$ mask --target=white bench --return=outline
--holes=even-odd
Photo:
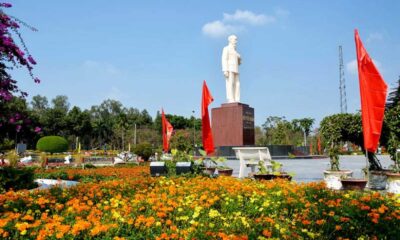
[[[236,157],[240,160],[239,178],[244,178],[245,176],[245,172],[247,171],[247,167],[251,167],[251,173],[254,174],[256,166],[258,166],[259,162],[260,161],[264,161],[264,162],[266,169],[267,169],[271,170],[272,168],[271,160],[272,160],[269,150],[267,147],[236,147],[232,148],[235,152]]]

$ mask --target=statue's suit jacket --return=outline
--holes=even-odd
[[[231,48],[228,46],[227,46],[223,48],[222,57],[222,70],[223,72],[227,71],[230,72],[239,73],[240,56],[235,49]]]

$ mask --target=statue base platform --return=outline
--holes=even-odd
[[[254,109],[250,107],[246,104],[240,103],[227,103],[220,106],[222,107],[214,108],[212,110],[212,127],[214,143],[215,147],[228,146],[236,146],[255,145],[254,114]]]

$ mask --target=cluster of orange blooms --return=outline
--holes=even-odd
[[[153,178],[148,175],[148,167],[114,168],[108,167],[85,170],[66,170],[73,174],[104,174],[116,178],[96,183],[82,183],[67,189],[53,188],[49,190],[9,192],[0,195],[0,238],[11,239],[147,239],[265,239],[269,238],[290,239],[400,239],[400,201],[398,196],[373,192],[346,192],[327,190],[323,183],[315,183],[299,184],[282,180],[268,181],[241,180],[230,177],[209,178],[200,176],[194,177],[163,177]]]

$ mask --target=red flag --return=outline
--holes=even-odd
[[[375,152],[377,148],[381,132],[383,122],[387,92],[387,86],[363,45],[359,37],[357,28],[355,31],[355,37],[357,56],[361,101],[362,123],[365,149],[370,152]]]
[[[320,138],[318,135],[317,142],[318,154],[321,154],[321,143]]]
[[[209,116],[208,109],[209,104],[213,101],[213,98],[207,86],[206,81],[203,82],[202,97],[202,107],[201,111],[202,115],[202,139],[204,150],[206,151],[207,155],[213,153],[214,151],[214,146],[212,133],[211,129]]]
[[[169,142],[172,135],[173,129],[172,125],[169,122],[166,118],[164,112],[162,108],[162,132],[163,144],[163,148],[164,152],[168,152],[169,148]]]

